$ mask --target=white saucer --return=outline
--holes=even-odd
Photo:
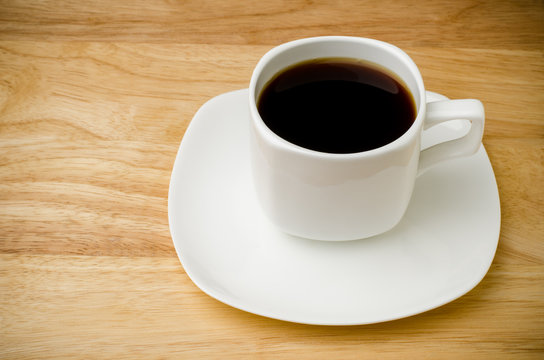
[[[187,274],[202,291],[226,304],[252,313],[283,320],[307,324],[344,325],[376,323],[414,315],[443,305],[465,294],[478,284],[488,271],[497,248],[500,225],[500,213],[498,192],[491,164],[483,147],[472,157],[455,160],[436,166],[418,178],[409,209],[400,224],[390,232],[368,239],[345,242],[322,242],[293,237],[279,232],[264,217],[256,201],[249,171],[248,146],[248,90],[239,90],[215,97],[202,106],[194,117],[182,141],[172,172],[168,203],[170,230],[177,253]],[[440,129],[435,129],[427,145],[443,137]],[[442,98],[439,94],[429,93],[430,100]],[[465,129],[461,123],[447,126],[458,126],[460,133]]]

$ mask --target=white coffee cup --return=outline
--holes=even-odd
[[[435,164],[451,158],[472,155],[479,149],[483,133],[485,115],[482,103],[473,99],[426,102],[426,93],[421,75],[416,65],[406,53],[391,44],[367,38],[333,36],[301,39],[277,46],[264,55],[258,63],[251,78],[249,90],[250,122],[250,148],[252,173],[257,196],[264,212],[274,225],[286,233],[306,238],[322,240],[351,240],[369,237],[389,231],[401,220],[408,206],[417,176]],[[269,129],[263,121],[257,109],[257,100],[264,86],[277,74],[287,67],[306,60],[326,57],[359,59],[376,64],[395,74],[404,82],[413,96],[418,114],[411,127],[400,137],[387,145],[363,152],[343,154],[326,153],[307,149],[286,141]],[[438,144],[422,151],[420,145],[422,131],[437,124],[454,119],[465,119],[471,122],[470,131],[463,137]]]

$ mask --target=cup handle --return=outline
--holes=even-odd
[[[426,117],[424,123],[424,131],[443,122],[462,119],[470,121],[471,125],[467,134],[459,138],[439,143],[420,152],[418,175],[422,174],[432,166],[443,161],[454,158],[468,156],[477,152],[480,147],[484,129],[485,115],[483,104],[479,100],[471,99],[463,99],[459,100],[445,100],[429,102],[426,105]]]

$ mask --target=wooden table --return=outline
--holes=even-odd
[[[542,1],[337,1],[221,1],[217,0],[151,1],[0,0],[0,359],[48,358],[326,358],[455,358],[518,359],[544,357],[544,8]],[[456,301],[429,312],[401,320],[365,326],[328,327],[294,324],[256,316],[224,305],[201,292],[186,275],[177,258],[169,232],[167,216],[167,197],[170,174],[178,146],[195,111],[209,98],[227,91],[247,87],[251,72],[259,58],[274,45],[297,38],[329,34],[371,37],[391,42],[405,49],[420,66],[427,88],[455,98],[472,97],[483,100],[487,116],[484,143],[495,171],[502,205],[502,225],[498,251],[488,275],[475,289]]]

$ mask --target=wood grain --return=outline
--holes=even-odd
[[[14,0],[1,0],[0,29],[6,39],[33,38],[43,40],[55,39],[64,40],[118,41],[232,44],[275,44],[302,37],[337,34],[371,37],[393,42],[401,46],[459,47],[533,49],[542,45],[544,38],[541,0],[528,1],[461,1],[439,0],[427,5],[416,0],[388,1],[367,0],[363,1],[292,0],[266,1],[253,0],[239,1],[196,0],[174,1],[150,1],[142,0],[108,3],[98,0],[82,2],[75,0],[46,0],[36,1]]]
[[[437,1],[426,4],[409,0],[391,2],[377,1],[158,1],[22,1],[0,0],[0,359],[63,358],[430,358],[535,359],[544,357],[544,48],[544,4],[540,1]],[[299,37],[334,34],[368,36],[392,42],[406,50],[420,67],[427,88],[454,98],[475,97],[486,105],[486,129],[483,141],[493,165],[500,193],[502,218],[500,242],[493,265],[484,281],[467,295],[436,310],[402,320],[368,326],[332,327],[297,325],[256,316],[226,306],[199,291],[180,267],[168,230],[167,197],[170,174],[179,143],[194,113],[209,98],[228,91],[247,87],[254,64],[271,46]]]

